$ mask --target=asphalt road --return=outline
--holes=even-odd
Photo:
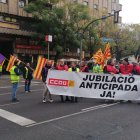
[[[29,93],[24,93],[24,82],[22,78],[18,90],[17,96],[20,102],[14,103],[11,102],[11,86],[9,76],[2,76],[0,79],[0,140],[140,140],[140,104],[136,103],[113,103],[107,104],[101,100],[80,98],[78,103],[73,103],[69,102],[61,103],[59,96],[53,96],[54,102],[52,103],[47,102],[42,104],[42,96],[43,86],[41,81],[33,80],[32,85],[32,92],[28,94]]]

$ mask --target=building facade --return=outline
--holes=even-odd
[[[47,50],[42,50],[40,46],[35,46],[36,42],[32,41],[31,37],[35,32],[35,31],[32,26],[33,22],[38,22],[29,14],[24,11],[24,7],[31,1],[25,0],[0,0],[0,53],[4,54],[9,60],[10,54],[15,54],[21,59],[26,62],[27,61],[32,61],[32,62],[37,60],[38,55],[45,55],[47,54]],[[111,13],[114,11],[121,10],[121,4],[119,4],[119,0],[73,0],[73,2],[77,2],[88,6],[94,11],[92,12],[96,12],[97,17],[99,12],[106,9],[107,13]],[[62,54],[65,56],[68,57],[78,58],[79,56],[80,55],[76,52],[74,53],[68,50]],[[55,56],[57,52],[50,52],[50,55]],[[88,53],[84,55],[88,56]]]
[[[89,7],[95,16],[100,17],[101,15],[101,13],[112,14],[114,14],[115,11],[120,11],[122,10],[122,6],[119,2],[119,0],[73,0],[73,2],[78,3],[80,3],[84,5],[89,6]],[[121,24],[121,17],[119,17],[119,21]]]
[[[34,34],[34,30],[32,27],[32,23],[36,21],[31,17],[31,14],[26,13],[24,10],[25,5],[29,4],[28,3],[28,0],[0,0],[0,53],[2,53],[5,57],[9,59],[10,55],[15,54],[21,56],[23,55],[24,56],[27,50],[27,52],[29,57],[31,57],[31,54],[29,50],[30,49],[32,48],[28,47],[34,43],[30,41],[31,36]]]
[[[73,0],[73,2],[80,3],[86,5],[90,7],[90,9],[96,10],[98,12],[104,11],[104,10],[108,12],[109,13],[111,13],[115,11],[121,11],[122,10],[122,6],[119,2],[119,0]]]

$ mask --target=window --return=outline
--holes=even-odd
[[[116,0],[112,0],[113,4],[114,3],[118,2]]]
[[[7,3],[7,0],[0,0],[1,3]]]
[[[95,4],[93,6],[94,9],[98,10],[98,6],[99,5]]]
[[[18,21],[14,18],[8,17],[3,17],[3,20],[9,22],[16,23]]]
[[[0,21],[3,21],[4,20],[2,15],[1,17],[0,15]]]
[[[77,0],[73,0],[74,3],[77,3]]]
[[[103,0],[103,7],[107,8],[108,6],[108,0]]]
[[[83,5],[87,6],[88,5],[88,1],[84,1],[83,4]]]
[[[26,5],[26,1],[24,0],[19,0],[19,7],[24,7]]]

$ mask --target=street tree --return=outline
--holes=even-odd
[[[90,19],[90,15],[87,7],[83,5],[79,4],[74,4],[70,1],[66,2],[65,0],[52,0],[50,5],[49,0],[37,0],[33,2],[30,2],[28,6],[25,9],[27,12],[32,14],[34,18],[36,18],[40,21],[34,25],[33,25],[35,28],[38,34],[34,35],[33,39],[36,39],[39,44],[45,48],[47,45],[45,41],[44,40],[44,36],[48,34],[52,35],[53,37],[53,41],[51,49],[56,51],[57,52],[56,59],[60,56],[62,52],[66,50],[66,48],[74,49],[79,47],[80,43],[79,32]]]
[[[112,21],[112,19],[105,21],[103,28],[102,27],[103,36],[109,38],[113,39],[113,42],[111,42],[112,49],[112,53],[117,59],[118,60],[122,58],[122,57],[126,57],[131,55],[135,55],[134,54],[136,51],[140,43],[139,39],[138,38],[138,34],[139,36],[138,30],[139,26],[126,24],[116,24],[114,25]]]

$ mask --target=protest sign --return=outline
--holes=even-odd
[[[118,75],[100,74],[88,73],[74,72],[58,71],[53,70],[49,71],[47,79],[47,84],[49,91],[50,89],[51,94],[60,95],[73,96],[80,97],[93,98],[104,99],[123,100],[140,100],[140,85],[140,76],[134,76]]]

